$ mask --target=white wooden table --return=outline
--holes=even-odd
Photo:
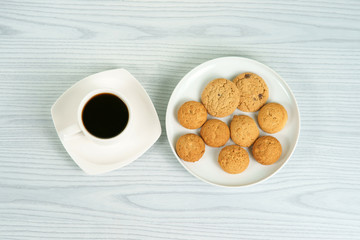
[[[0,4],[0,239],[254,239],[360,239],[360,8],[360,1],[283,1],[275,0],[241,1],[167,1],[163,0],[145,1],[89,1],[2,0]],[[208,185],[194,178],[179,164],[169,148],[165,132],[165,111],[171,93],[178,82],[190,69],[209,59],[228,55],[249,57],[264,63],[277,71],[292,88],[300,107],[302,128],[298,147],[288,163],[278,174],[261,184],[241,189],[225,189]],[[158,112],[163,130],[161,137],[147,153],[129,166],[101,176],[87,176],[75,165],[58,140],[50,115],[50,107],[60,94],[81,78],[100,71],[125,67],[138,78],[148,92]]]

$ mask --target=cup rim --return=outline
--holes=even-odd
[[[129,129],[129,124],[131,121],[132,114],[131,113],[131,109],[129,108],[129,104],[127,100],[123,95],[118,92],[111,89],[100,88],[102,89],[97,89],[90,92],[86,94],[84,98],[81,101],[78,107],[77,116],[78,124],[81,130],[84,134],[85,136],[98,143],[105,144],[113,143],[118,142],[118,141],[123,134]],[[100,138],[95,136],[88,131],[85,126],[82,120],[82,113],[85,106],[89,101],[91,99],[95,96],[101,94],[105,94],[108,93],[116,96],[121,100],[123,101],[127,108],[128,112],[128,121],[124,129],[117,135],[113,137],[109,138]]]

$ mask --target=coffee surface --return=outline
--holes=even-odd
[[[124,130],[128,123],[129,117],[129,113],[128,109],[126,105],[120,98],[115,95],[108,93],[103,93],[94,96],[87,102],[82,112],[82,120],[85,127],[88,132],[94,136],[100,138],[106,139],[114,137],[120,134]]]

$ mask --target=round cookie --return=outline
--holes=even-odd
[[[288,117],[286,109],[281,105],[277,103],[269,103],[260,109],[258,116],[258,122],[261,129],[266,132],[271,134],[274,133],[278,132],[283,129],[286,124]]]
[[[239,75],[232,80],[239,89],[240,98],[238,107],[241,111],[248,112],[254,112],[260,109],[266,102],[269,96],[269,92],[268,87],[263,79],[259,76],[255,74],[250,72],[246,72]]]
[[[258,138],[255,142],[252,148],[252,153],[255,159],[255,160],[264,165],[270,165],[276,162],[280,157],[282,152],[282,148],[280,142],[275,138],[271,136],[265,136]]]
[[[220,152],[218,158],[218,162],[222,169],[226,172],[232,174],[237,174],[242,172],[248,167],[249,163],[249,156],[246,150],[237,145],[231,145],[223,148]]]
[[[212,147],[220,147],[226,144],[230,137],[230,132],[229,128],[226,123],[222,122],[221,120],[215,119],[211,119],[207,121],[206,121],[204,125],[202,127],[200,131],[200,134],[206,144]]]
[[[195,162],[199,160],[203,155],[205,151],[205,144],[203,140],[198,135],[194,134],[187,134],[182,136],[177,140],[176,147],[176,151],[178,155],[182,160],[190,162]]]
[[[234,142],[235,143],[243,147],[247,147],[251,146],[258,137],[259,135],[259,130],[255,121],[250,117],[245,115],[241,115],[237,116],[235,115],[232,120],[230,124],[230,128],[231,138]]]
[[[201,96],[201,102],[202,102],[210,115],[217,117],[224,117],[229,115],[233,113],[236,109],[239,103],[239,91],[235,84],[227,79],[220,78],[211,81],[204,89]]]
[[[207,119],[207,113],[206,109],[203,104],[200,103],[195,101],[187,101],[189,102],[185,102],[179,109],[177,115],[179,123],[184,127],[190,129],[195,129],[199,128],[204,124]]]

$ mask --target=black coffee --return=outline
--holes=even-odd
[[[108,93],[105,93],[96,95],[89,100],[86,104],[82,112],[82,120],[85,127],[89,133],[96,137],[106,139],[114,137],[120,134],[125,128],[128,122],[129,118],[129,114],[128,109],[124,102],[118,97],[112,94]]]

